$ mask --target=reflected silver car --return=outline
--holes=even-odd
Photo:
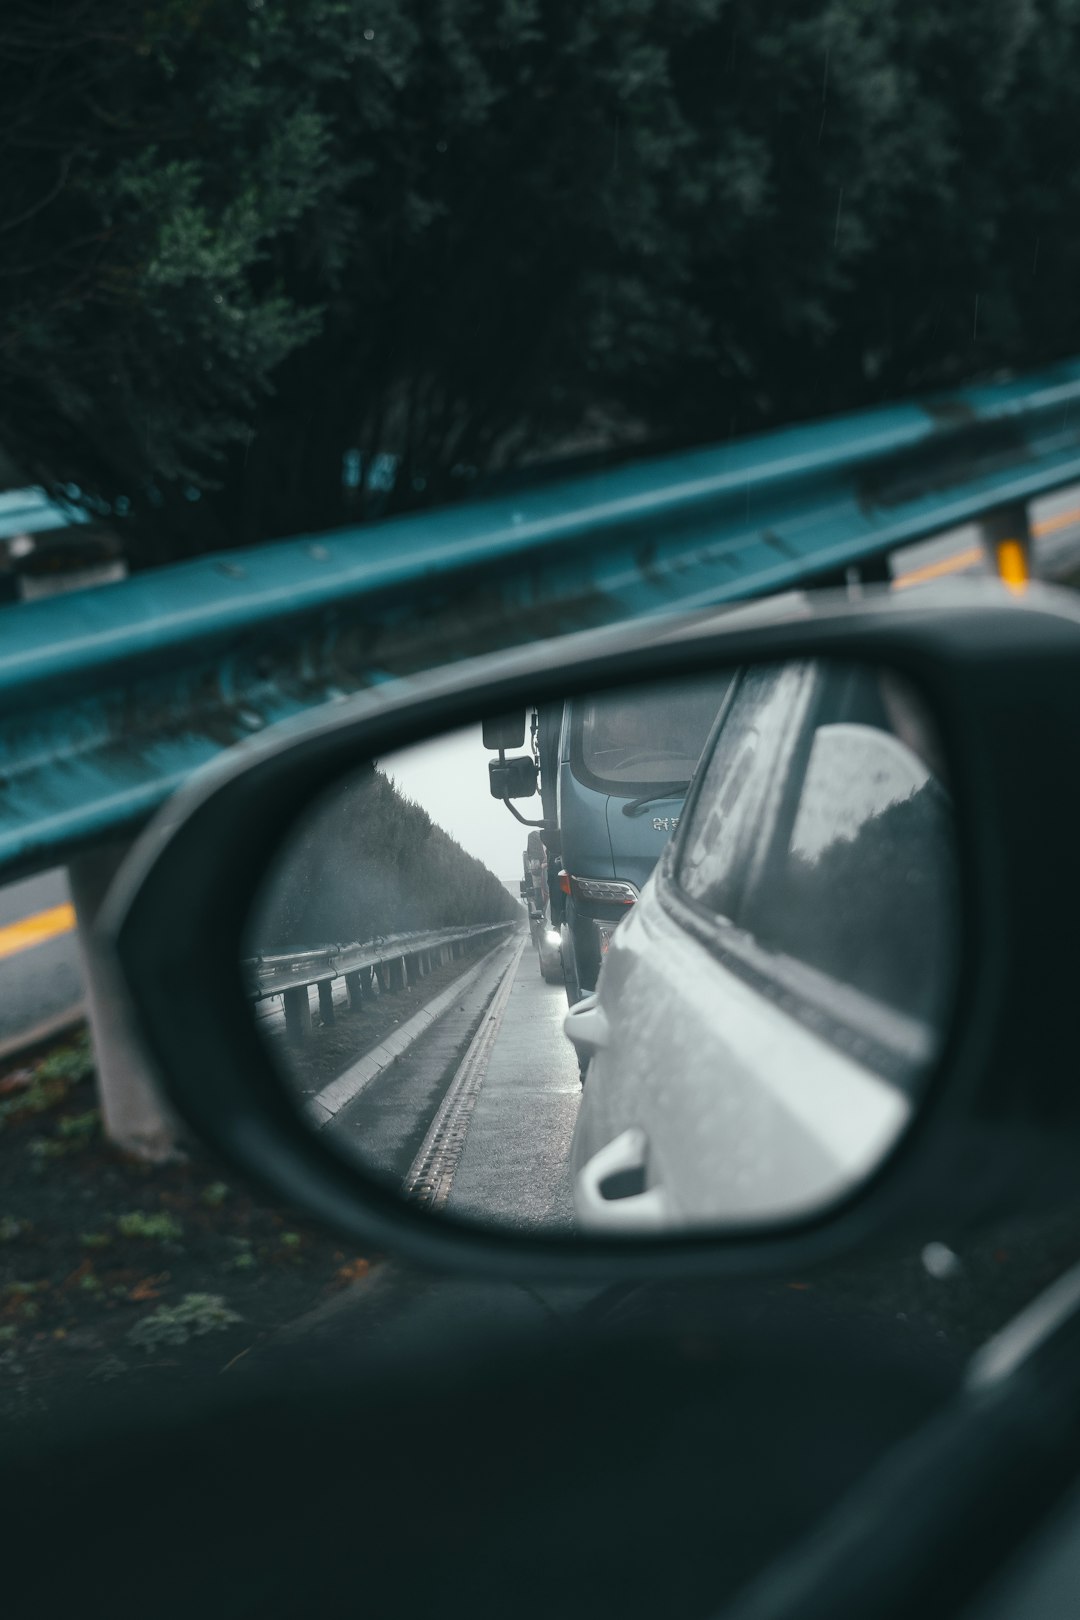
[[[925,708],[907,682],[891,673],[808,661],[747,671],[734,685],[699,763],[681,826],[640,900],[611,938],[596,992],[569,1011],[565,1031],[588,1065],[571,1164],[576,1217],[582,1229],[600,1232],[788,1220],[821,1210],[865,1179],[899,1140],[942,1045],[955,982],[959,907],[952,813],[939,740]]]

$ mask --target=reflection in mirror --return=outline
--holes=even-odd
[[[537,780],[533,798],[492,797],[505,742],[482,724],[359,767],[306,812],[268,872],[249,926],[244,971],[254,1017],[303,1119],[372,1176],[434,1213],[565,1237],[755,1227],[817,1213],[868,1179],[897,1143],[924,1093],[953,1013],[960,930],[955,833],[944,749],[927,705],[898,673],[813,660],[724,671],[530,708],[523,756]]]

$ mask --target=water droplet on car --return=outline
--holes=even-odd
[[[947,1280],[959,1271],[961,1263],[957,1255],[947,1245],[933,1240],[923,1248],[921,1255],[922,1262],[929,1275],[939,1281]]]

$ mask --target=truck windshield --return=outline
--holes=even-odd
[[[681,796],[697,764],[732,679],[730,670],[719,675],[692,682],[682,681],[592,697],[575,702],[571,726],[571,769],[582,784],[619,797],[633,798],[648,793],[651,788],[666,786]]]

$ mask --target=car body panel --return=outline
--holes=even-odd
[[[950,1012],[957,954],[954,823],[933,727],[915,693],[869,667],[797,660],[744,670],[714,725],[686,800],[684,825],[630,916],[611,938],[594,1000],[565,1029],[588,1068],[573,1157],[578,1220],[590,1229],[778,1221],[813,1214],[865,1181],[905,1131],[915,1087],[930,1071]],[[622,1156],[606,1205],[596,1166],[615,1165],[615,1142]]]
[[[662,1187],[670,1226],[795,1218],[817,1207],[825,1188],[834,1198],[863,1179],[910,1118],[911,1104],[901,1090],[832,1047],[720,964],[663,910],[652,882],[610,942],[596,999],[609,1010],[606,1039],[592,1054],[571,1155],[575,1184],[589,1160],[629,1127],[643,1130],[648,1140],[645,1189]],[[578,1200],[578,1219],[588,1221],[588,1212]],[[573,1037],[574,1013],[567,1017],[567,1032]]]

